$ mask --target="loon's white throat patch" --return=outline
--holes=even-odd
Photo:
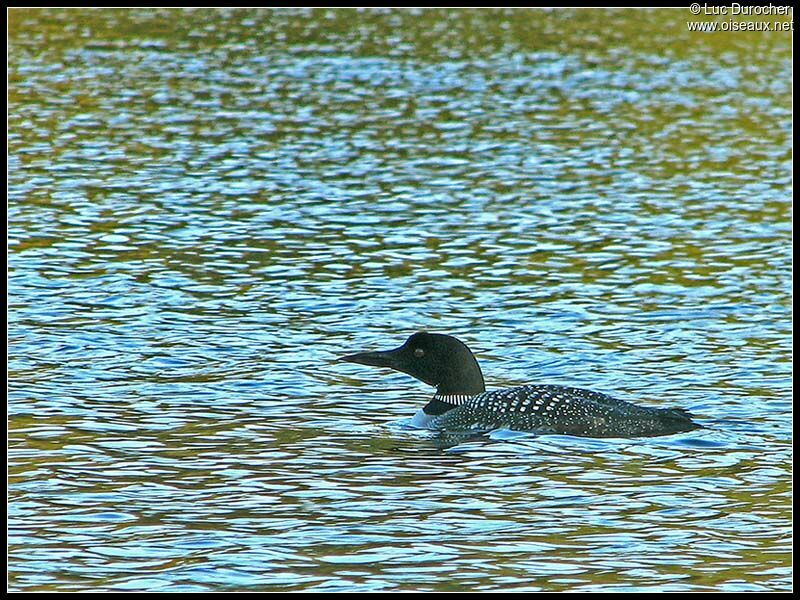
[[[427,429],[432,428],[432,423],[436,420],[437,416],[435,415],[429,415],[425,413],[423,409],[419,409],[412,419],[410,423],[411,426],[416,428]]]

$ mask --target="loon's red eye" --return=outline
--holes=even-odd
[[[414,356],[418,358],[420,358],[424,356],[424,350],[420,348],[416,348],[414,351]]]

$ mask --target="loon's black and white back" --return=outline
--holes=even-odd
[[[666,435],[701,428],[686,411],[680,408],[663,409],[640,406],[589,390],[556,385],[528,385],[487,392],[479,365],[467,346],[452,336],[421,332],[413,335],[400,347],[391,351],[365,352],[343,357],[338,360],[373,366],[388,367],[408,374],[438,389],[433,398],[412,420],[413,426],[452,431],[488,430],[502,428],[515,430],[592,437],[630,437]]]

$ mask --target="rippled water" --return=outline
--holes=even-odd
[[[358,590],[789,590],[791,583],[791,44],[788,34],[689,34],[686,11],[90,11],[12,10],[9,53],[9,569],[11,590]],[[454,333],[476,351],[490,388],[532,381],[578,385],[654,406],[681,405],[695,413],[708,430],[654,439],[598,440],[508,432],[457,442],[407,428],[407,420],[432,392],[407,376],[331,362],[342,353],[397,345],[418,329]]]

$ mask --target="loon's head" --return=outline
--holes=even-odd
[[[400,348],[386,351],[363,352],[342,357],[338,360],[372,366],[387,367],[407,374],[437,388],[437,393],[444,395],[453,394],[474,395],[485,391],[483,376],[476,360],[467,346],[452,336],[422,332],[414,333]]]

